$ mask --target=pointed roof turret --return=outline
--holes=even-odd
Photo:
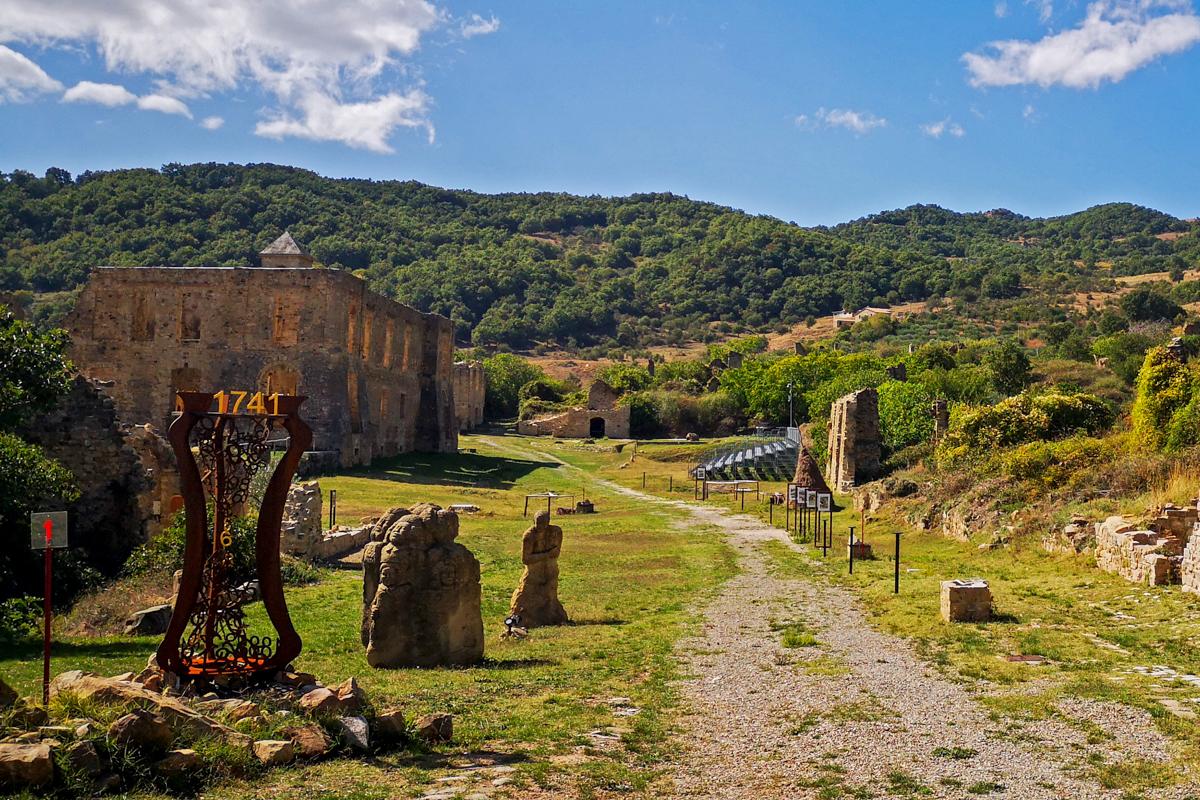
[[[264,267],[277,267],[308,268],[313,266],[313,258],[298,245],[287,230],[260,252],[260,264]]]

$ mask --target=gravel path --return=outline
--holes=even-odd
[[[609,484],[612,488],[686,511],[695,522],[720,527],[740,557],[740,569],[706,610],[702,635],[681,642],[677,651],[688,677],[680,687],[690,711],[683,721],[681,760],[672,774],[678,798],[765,798],[896,797],[1121,798],[1123,791],[1102,789],[1089,775],[1088,754],[1102,754],[1108,761],[1151,757],[1163,744],[1148,718],[1132,721],[1114,715],[1123,732],[1143,728],[1144,736],[1120,736],[1103,745],[1091,744],[1079,729],[1056,719],[1015,725],[1011,720],[993,720],[964,686],[950,681],[916,657],[907,642],[871,629],[851,592],[816,581],[787,579],[776,574],[762,544],[773,540],[802,551],[783,532],[747,516],[656,498]],[[782,648],[780,626],[799,622],[819,640],[813,647]],[[1179,786],[1141,795],[1158,798],[1185,798],[1193,789]],[[1103,713],[1088,721],[1104,728]]]

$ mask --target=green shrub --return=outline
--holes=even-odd
[[[990,406],[968,407],[958,406],[952,410],[950,429],[936,451],[939,464],[946,465],[965,458],[989,455],[998,449],[1028,442],[1053,440],[1079,432],[1094,435],[1111,426],[1115,415],[1109,406],[1095,396],[1082,393],[1070,394],[1053,391],[1039,394],[1023,393]]]
[[[184,553],[186,542],[186,514],[180,510],[159,535],[135,549],[127,560],[123,570],[126,575],[143,575],[152,573],[171,574],[183,567]],[[248,517],[234,517],[231,523],[232,544],[230,548],[233,555],[234,575],[253,574],[255,570],[255,549],[256,519]],[[212,511],[210,507],[210,525]]]
[[[489,419],[511,418],[518,413],[520,400],[519,393],[521,388],[528,383],[543,377],[544,373],[541,368],[517,356],[507,353],[499,353],[482,361],[486,379],[485,404],[485,412]]]
[[[0,602],[0,643],[13,644],[38,635],[41,629],[43,610],[41,598],[25,596],[10,598]]]
[[[931,412],[933,396],[926,387],[918,383],[888,381],[878,386],[881,438],[886,448],[892,452],[929,440],[933,432],[933,418]]]
[[[1156,347],[1147,352],[1136,382],[1136,395],[1132,410],[1132,420],[1135,433],[1148,446],[1157,449],[1162,448],[1166,442],[1173,416],[1190,403],[1194,391],[1195,381],[1194,374],[1184,362],[1174,356],[1164,347]]]
[[[535,399],[556,403],[562,402],[564,395],[570,390],[562,382],[546,377],[541,377],[530,381],[522,386],[517,393],[520,401]]]
[[[632,364],[617,363],[604,366],[596,372],[596,377],[609,385],[619,394],[644,390],[649,388],[654,381],[645,367]]]

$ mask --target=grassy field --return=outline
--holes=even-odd
[[[340,522],[349,523],[392,507],[424,502],[477,504],[481,513],[462,515],[460,541],[475,553],[482,565],[483,613],[487,635],[486,662],[470,669],[378,670],[368,667],[360,641],[361,577],[357,570],[331,570],[320,583],[288,590],[289,608],[305,645],[297,666],[331,684],[355,675],[378,706],[401,705],[411,717],[438,710],[455,714],[455,742],[434,754],[399,753],[370,762],[338,760],[268,773],[250,783],[217,785],[205,792],[208,797],[244,797],[251,786],[258,797],[382,798],[418,794],[463,755],[498,753],[517,767],[516,782],[552,790],[569,787],[581,798],[610,790],[648,793],[667,754],[674,699],[668,684],[676,675],[671,646],[696,621],[694,606],[734,571],[731,552],[711,530],[678,527],[671,516],[609,491],[589,476],[538,453],[547,444],[501,438],[463,437],[462,447],[478,451],[458,456],[407,456],[371,469],[320,479],[323,490],[337,489]],[[585,493],[597,504],[598,515],[555,517],[564,530],[560,596],[573,621],[568,627],[536,629],[526,641],[500,640],[509,599],[520,575],[520,535],[532,519],[521,519],[525,493],[546,491]],[[141,669],[158,640],[76,638],[55,642],[55,671],[77,668],[108,674]],[[39,650],[32,644],[0,650],[0,674],[26,694],[36,693],[40,674]],[[616,716],[610,698],[627,698],[637,715]]]
[[[866,519],[867,541],[875,547],[876,561],[857,562],[850,576],[844,539],[849,524],[861,528],[860,514],[852,509],[852,497],[837,498],[846,509],[834,516],[841,547],[827,558],[803,556],[776,542],[768,548],[777,568],[787,574],[834,582],[858,593],[873,626],[913,641],[919,653],[953,678],[971,685],[999,722],[1061,715],[1055,703],[1066,696],[1116,702],[1145,709],[1174,743],[1175,778],[1184,767],[1200,773],[1200,686],[1181,678],[1200,674],[1200,597],[1183,593],[1178,586],[1153,588],[1137,585],[1097,569],[1091,556],[1049,555],[1034,541],[1019,538],[1009,547],[989,550],[914,528],[904,520],[902,506]],[[655,448],[638,448],[638,455],[615,462],[581,450],[567,458],[621,484],[663,496],[690,500],[694,489],[686,473],[689,464],[673,460],[671,453],[659,462]],[[998,619],[991,624],[946,624],[940,617],[940,584],[944,579],[982,577],[990,581]],[[1135,792],[1163,779],[1162,770],[1110,768],[1098,780]],[[901,531],[901,594],[893,594],[895,531]],[[739,503],[727,495],[709,497],[708,503],[738,510]],[[767,520],[766,501],[746,503],[746,512]],[[1047,662],[1038,665],[1008,661],[1014,655],[1041,655]],[[1172,670],[1151,678],[1141,672],[1157,665]],[[783,491],[785,484],[763,484],[763,490]],[[774,522],[784,527],[778,510]]]

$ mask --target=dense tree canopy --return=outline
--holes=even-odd
[[[556,193],[486,195],[411,182],[329,179],[295,168],[271,165],[171,164],[163,168],[84,173],[74,178],[55,168],[41,178],[20,170],[0,178],[0,290],[57,291],[79,286],[94,265],[244,265],[285,227],[325,266],[356,271],[389,296],[454,319],[461,342],[522,348],[538,344],[627,346],[716,340],[723,333],[788,326],[847,307],[946,297],[1012,299],[1034,285],[1069,291],[1099,280],[1098,266],[1105,263],[1108,275],[1194,267],[1200,248],[1189,223],[1138,206],[1115,204],[1056,219],[1036,220],[1005,212],[958,214],[929,205],[888,212],[829,229],[810,229],[667,193],[590,198]]]

